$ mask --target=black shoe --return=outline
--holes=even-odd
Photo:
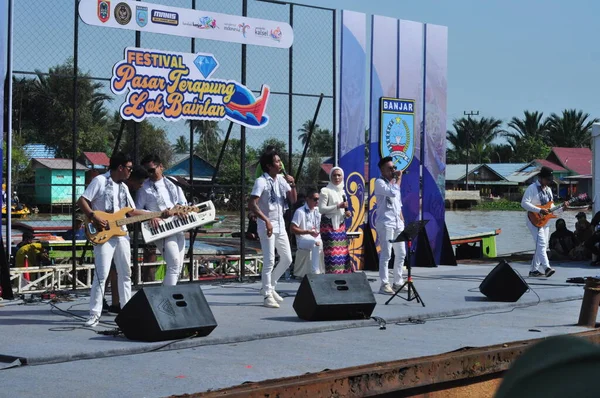
[[[120,305],[116,304],[118,305],[110,305],[108,308],[108,313],[111,314],[119,314],[120,312]]]
[[[530,271],[529,273],[529,277],[541,277],[545,275],[539,271],[535,270],[537,271]]]
[[[109,312],[109,307],[110,307],[107,301],[105,300],[107,299],[103,299],[102,313],[106,313]]]
[[[553,268],[549,267],[545,270],[545,276],[547,277],[551,277],[555,272],[555,270]]]

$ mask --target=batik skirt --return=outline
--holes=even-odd
[[[332,224],[332,220],[325,216],[321,216],[320,234],[323,245],[324,259],[326,273],[347,273],[354,272],[350,261],[348,248],[349,244],[346,234],[345,222],[342,222],[336,229]]]

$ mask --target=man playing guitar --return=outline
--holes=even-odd
[[[92,222],[99,228],[107,228],[108,221],[94,211],[112,213],[126,207],[134,208],[134,203],[127,186],[124,182],[129,176],[133,167],[130,157],[118,151],[111,157],[108,172],[97,176],[93,179],[77,202],[80,209],[87,217]],[[119,295],[121,309],[131,297],[131,268],[130,260],[131,254],[129,238],[126,234],[125,236],[112,236],[106,243],[94,245],[95,273],[90,295],[89,317],[85,323],[86,327],[95,327],[99,322],[102,310],[104,294],[103,290],[113,259],[117,270]],[[132,216],[145,214],[144,212],[134,209],[127,214]]]
[[[549,210],[538,207],[546,205],[554,200],[549,184],[553,182],[553,171],[550,167],[543,166],[538,175],[538,180],[530,185],[526,190],[522,199],[521,206],[529,212],[538,213],[544,216],[549,214]],[[549,260],[547,254],[549,239],[549,227],[547,223],[543,226],[537,227],[530,221],[529,217],[526,217],[526,223],[532,235],[536,247],[529,274],[529,277],[540,277],[544,276],[549,277],[555,273],[554,269],[550,267]],[[540,264],[543,268],[543,272],[540,271]]]

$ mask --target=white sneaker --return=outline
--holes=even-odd
[[[264,307],[271,308],[278,308],[280,307],[276,300],[272,297],[274,296],[269,295],[264,298]]]
[[[405,285],[404,284],[404,282],[403,282],[399,284],[395,284],[395,282],[392,286],[393,291],[395,292],[399,291],[401,287],[404,285],[404,288],[403,286],[403,290],[405,290],[407,289],[407,285]]]
[[[272,293],[272,295],[275,300],[279,303],[283,302],[284,300],[273,288]]]
[[[385,283],[381,285],[379,292],[381,294],[391,294],[393,295],[395,293],[389,283]]]
[[[100,316],[91,314],[84,324],[85,327],[93,327],[97,326],[99,322]]]
[[[273,288],[272,293],[272,295],[275,300],[279,303],[283,302],[284,300]],[[260,295],[263,296],[264,296],[264,290],[262,287],[260,290]]]

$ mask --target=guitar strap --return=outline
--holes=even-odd
[[[538,196],[540,200],[541,205],[544,205],[550,202],[550,196],[547,190],[541,188],[541,185],[536,184],[536,186],[538,190]]]

